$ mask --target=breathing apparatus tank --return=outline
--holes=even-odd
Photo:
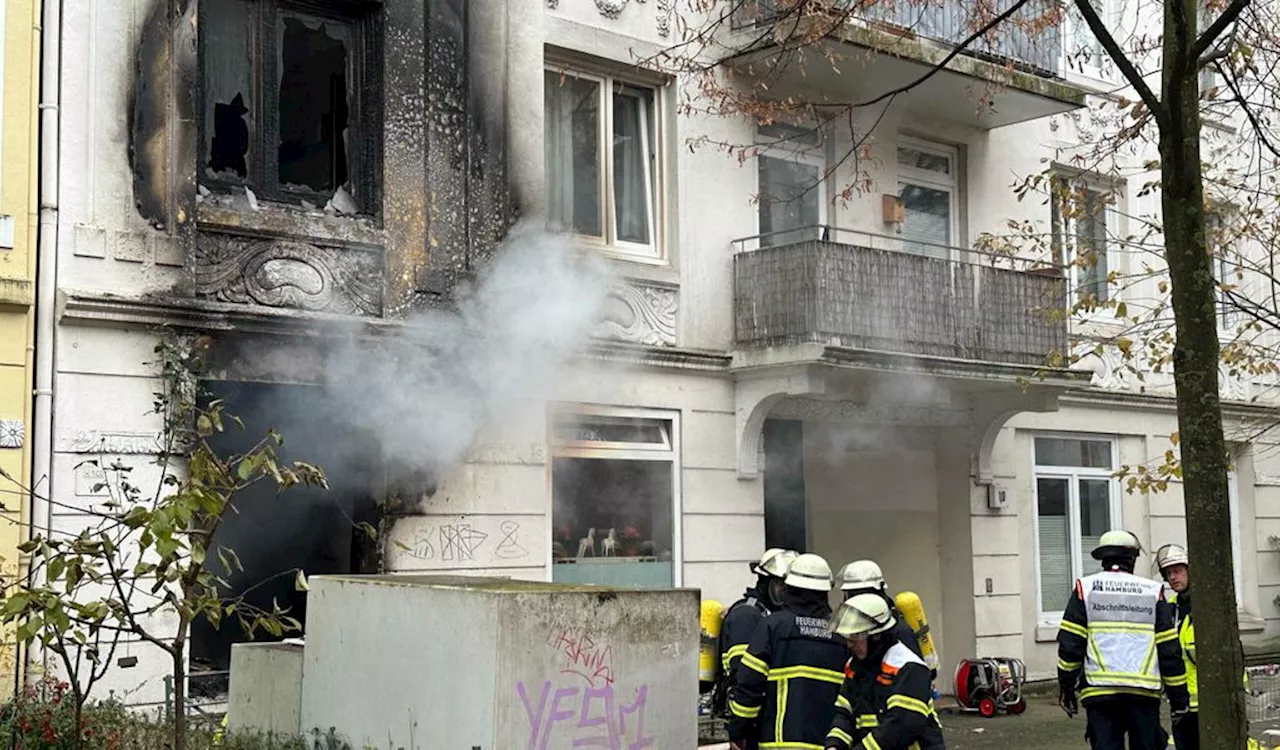
[[[915,592],[904,591],[897,594],[894,598],[895,606],[916,634],[923,657],[930,669],[936,670],[938,666],[938,657],[933,639],[931,635],[922,600]]]
[[[700,617],[701,635],[699,653],[699,679],[704,685],[715,682],[719,667],[718,638],[721,628],[723,606],[717,600],[706,600],[701,603]]]

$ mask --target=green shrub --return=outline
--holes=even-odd
[[[47,679],[25,688],[19,698],[0,708],[0,745],[19,750],[159,750],[172,746],[172,725],[164,721],[161,715],[136,712],[113,700],[88,702],[84,707],[80,727],[81,744],[77,745],[75,709],[68,684],[52,679]],[[228,734],[219,741],[216,737],[217,725],[211,722],[201,726],[190,721],[186,737],[188,750],[306,750],[306,744],[301,738],[278,738],[249,733]]]

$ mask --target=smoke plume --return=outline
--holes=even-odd
[[[576,254],[564,238],[522,225],[514,229],[472,286],[458,290],[453,309],[418,314],[396,333],[373,342],[348,341],[328,354],[327,375],[336,416],[379,443],[391,473],[434,477],[463,460],[481,430],[531,404],[538,406],[548,398],[565,363],[589,336],[603,301],[607,280],[603,267]]]

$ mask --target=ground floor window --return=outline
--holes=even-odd
[[[1034,476],[1039,607],[1042,620],[1055,620],[1060,616],[1067,603],[1074,580],[1097,571],[1098,565],[1090,556],[1105,531],[1120,527],[1121,519],[1118,487],[1112,475],[1115,447],[1111,440],[1045,436],[1034,439]]]
[[[678,416],[672,415],[655,416],[651,413],[576,413],[559,413],[553,422],[552,493],[552,541],[553,577],[554,582],[663,587],[675,584],[674,550],[679,546],[676,520],[678,489]]]

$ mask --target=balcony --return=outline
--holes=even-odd
[[[1049,353],[1068,351],[1068,323],[1065,314],[1068,285],[1060,268],[956,248],[931,245],[834,227],[819,227],[738,241],[734,261],[735,340],[740,350],[815,344],[839,350],[854,350],[948,362],[953,371],[976,373],[1001,371],[1007,374],[1044,367]]]
[[[857,16],[829,38],[796,51],[794,37],[788,43],[779,37],[776,46],[743,57],[735,66],[746,76],[767,69],[772,91],[784,86],[831,95],[838,99],[865,100],[915,82],[938,65],[943,70],[899,97],[900,104],[913,113],[986,129],[1033,120],[1082,107],[1086,90],[1062,79],[1064,33],[1059,25],[1046,25],[1045,20],[1058,12],[1058,0],[1033,0],[998,27],[943,65],[949,53],[976,31],[972,0],[858,0]],[[768,24],[774,0],[759,0],[749,15],[751,25]],[[1016,0],[994,0],[994,15],[1006,9]],[[793,35],[794,27],[774,30],[776,36]],[[762,68],[754,63],[766,60],[772,64]]]

